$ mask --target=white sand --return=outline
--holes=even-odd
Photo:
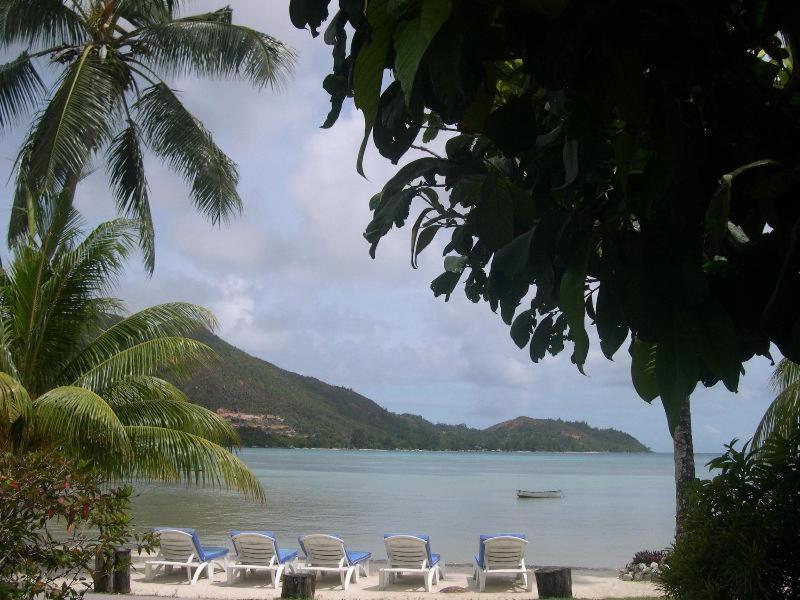
[[[131,585],[133,595],[163,597],[230,599],[271,599],[280,597],[280,590],[276,590],[267,583],[265,575],[253,575],[232,585],[227,585],[224,573],[217,572],[213,582],[204,577],[194,586],[189,585],[184,571],[180,572],[176,569],[171,575],[160,575],[151,582],[144,581],[144,570],[141,559],[135,559]],[[409,575],[403,577],[397,584],[388,586],[383,592],[378,586],[378,570],[380,563],[371,565],[371,575],[366,578],[362,576],[357,584],[352,582],[347,592],[342,591],[338,575],[325,576],[317,580],[316,595],[320,600],[366,599],[408,600],[429,598],[431,594],[425,593],[422,577]],[[443,598],[478,600],[497,600],[504,598],[519,600],[531,597],[523,587],[506,578],[488,578],[485,592],[480,594],[471,578],[470,567],[447,567],[446,578],[431,592]],[[644,582],[626,582],[618,579],[614,570],[572,569],[573,597],[591,599],[638,597],[655,597],[659,595],[653,584]],[[453,586],[467,588],[468,592],[444,594],[438,591]],[[101,600],[101,595],[90,594],[86,597]],[[535,584],[532,598],[538,598]]]

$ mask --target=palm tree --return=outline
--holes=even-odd
[[[137,223],[122,218],[103,223],[83,238],[80,218],[71,205],[69,194],[63,194],[37,207],[36,236],[20,238],[12,250],[10,262],[0,272],[0,449],[21,452],[50,447],[91,462],[111,478],[137,478],[174,481],[185,480],[229,487],[263,500],[263,489],[241,460],[227,449],[239,443],[232,426],[211,411],[188,402],[186,396],[163,375],[183,376],[215,356],[209,347],[185,336],[199,328],[214,328],[214,317],[204,308],[188,303],[172,303],[151,307],[119,320],[120,302],[108,296],[123,268],[124,260],[136,244]]]
[[[237,192],[238,171],[231,159],[216,145],[210,132],[187,110],[163,78],[187,75],[245,78],[258,88],[279,86],[291,71],[295,52],[272,36],[233,23],[230,7],[203,14],[177,17],[178,0],[0,0],[0,45],[25,48],[15,60],[0,66],[0,133],[31,110],[38,110],[17,158],[16,192],[9,230],[10,241],[35,229],[34,199],[66,189],[72,194],[82,173],[98,153],[105,152],[109,178],[119,213],[140,221],[139,239],[149,271],[154,269],[154,235],[142,153],[145,146],[188,181],[195,207],[214,223],[222,222],[241,209],[241,200]],[[49,71],[59,72],[54,84],[46,87],[36,64],[44,59]]]
[[[776,396],[766,411],[756,430],[753,440],[753,445],[757,447],[763,446],[769,436],[775,432],[784,437],[788,437],[800,427],[800,365],[784,358],[778,364],[771,378],[771,385]]]

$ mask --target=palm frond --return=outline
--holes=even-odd
[[[8,427],[20,417],[29,419],[32,414],[33,405],[26,389],[20,384],[18,380],[6,372],[0,372],[0,428],[4,425]]]
[[[85,457],[89,455],[94,457],[110,454],[121,462],[119,454],[128,455],[131,449],[125,429],[112,409],[103,398],[86,388],[73,386],[64,386],[51,389],[34,401],[34,419],[37,435],[54,442],[64,448],[68,452],[74,452]]]
[[[169,390],[168,383],[157,378],[132,378],[112,387],[105,395],[121,422],[127,426],[148,426],[168,428],[193,434],[225,447],[239,446],[239,438],[231,424],[213,412],[201,406],[193,404],[179,397],[164,397],[169,392],[180,392],[177,388]]]
[[[189,113],[169,87],[164,84],[157,84],[145,90],[136,105],[143,134],[151,149],[166,161],[172,169],[181,173],[191,186],[193,200],[197,208],[216,224],[241,211],[242,203],[237,191],[238,175],[236,166],[214,142],[211,135],[194,116]]]
[[[765,412],[755,432],[752,444],[755,448],[763,447],[769,437],[775,433],[787,438],[794,431],[800,428],[800,365],[786,359],[781,359],[771,378],[771,384],[777,395]]]
[[[115,17],[123,19],[128,22],[137,27],[142,27],[150,24],[167,21],[174,18],[174,14],[180,4],[179,0],[118,0],[115,5],[114,10]]]
[[[133,375],[157,375],[166,371],[178,377],[186,377],[196,368],[210,363],[216,355],[211,348],[197,341],[180,337],[159,337],[159,338],[142,342],[119,352],[88,369],[75,380],[74,385],[85,387],[101,393],[119,381]]]
[[[64,188],[77,182],[94,151],[111,137],[114,115],[119,109],[119,103],[126,81],[121,81],[118,61],[101,62],[93,45],[86,45],[78,59],[67,68],[58,83],[54,95],[35,121],[25,147],[27,165],[26,174],[35,193]]]
[[[17,43],[56,47],[66,44],[77,44],[89,38],[79,16],[74,12],[61,0],[4,0],[0,5],[0,42],[7,45]]]
[[[19,377],[16,367],[13,354],[14,338],[11,323],[11,317],[7,315],[0,315],[0,371],[5,373],[15,379]],[[6,296],[2,292],[7,282],[7,278],[4,273],[0,287],[0,294]]]
[[[241,77],[249,81],[258,88],[271,87],[281,87],[291,73],[296,57],[294,50],[282,42],[268,35],[249,28],[231,23],[231,8],[225,8],[218,11],[151,25],[140,30],[137,39],[149,49],[147,60],[152,68],[174,78],[189,74],[212,78],[227,77]]]
[[[44,85],[27,52],[23,52],[14,60],[0,66],[0,130],[5,129],[19,117],[25,114],[37,106],[45,91]]]
[[[109,474],[119,479],[130,478],[169,481],[185,480],[200,485],[220,486],[237,490],[252,498],[265,502],[265,494],[261,484],[240,459],[222,447],[201,437],[186,432],[151,426],[125,426],[133,451],[129,461],[117,461],[103,465]]]
[[[181,337],[203,330],[213,330],[216,326],[216,321],[211,312],[200,306],[189,303],[168,303],[144,309],[116,323],[101,333],[77,354],[62,376],[62,380],[71,381],[87,371],[103,363],[122,351],[140,343],[164,337]]]
[[[155,257],[154,238],[154,230],[150,208],[148,188],[144,167],[140,136],[137,125],[133,121],[129,121],[128,126],[118,134],[110,144],[107,155],[109,176],[114,193],[118,212],[135,219],[139,224],[139,246],[143,253],[148,273],[153,274]]]

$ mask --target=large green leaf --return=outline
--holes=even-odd
[[[130,446],[124,428],[113,410],[104,399],[89,389],[73,386],[63,386],[50,390],[35,400],[34,404],[35,418],[35,427],[38,435],[54,443],[65,446],[68,451],[82,455],[99,456],[108,454],[116,457],[117,461],[124,464],[130,452]]]
[[[679,332],[674,332],[664,337],[659,343],[656,352],[655,372],[660,396],[667,418],[669,430],[672,435],[679,422],[681,406],[694,390],[699,378],[699,369],[697,353],[693,340],[687,335]]]
[[[110,139],[113,127],[113,115],[119,110],[123,89],[116,65],[113,61],[101,62],[93,45],[87,45],[74,63],[68,67],[58,82],[55,93],[32,127],[26,146],[29,150],[27,177],[40,192],[74,184],[81,175],[96,149]]]
[[[125,430],[132,447],[131,459],[124,461],[110,461],[99,466],[116,478],[136,478],[167,481],[183,480],[203,485],[222,486],[240,491],[257,500],[265,501],[265,493],[259,481],[241,460],[222,447],[199,436],[186,432],[151,426],[126,426]]]
[[[395,75],[402,87],[406,104],[409,105],[419,64],[431,42],[441,27],[450,15],[451,5],[451,0],[422,0],[422,4],[418,15],[413,19],[401,21],[394,33],[395,65]]]
[[[630,349],[631,359],[631,376],[634,387],[639,396],[644,400],[649,403],[659,396],[659,391],[658,382],[656,376],[656,357],[657,345],[652,343],[642,341],[637,337],[633,338]]]
[[[786,438],[800,426],[800,365],[786,359],[782,359],[771,376],[771,385],[776,396],[765,412],[756,429],[753,439],[753,445],[757,448],[763,447],[769,437],[776,433]]]
[[[607,284],[599,286],[596,310],[596,321],[598,334],[600,338],[600,345],[602,353],[610,360],[628,336],[628,327],[621,303],[615,292]]]
[[[166,337],[183,337],[202,330],[212,330],[216,328],[216,319],[206,308],[190,303],[166,303],[144,309],[123,319],[106,329],[79,352],[62,375],[66,380],[74,380],[89,370],[114,357],[120,352],[143,342],[156,340]]]
[[[85,387],[101,393],[116,382],[131,375],[151,375],[168,371],[179,377],[186,377],[195,369],[212,361],[215,356],[214,352],[206,345],[191,339],[178,337],[158,337],[158,338],[138,343],[111,356],[82,373],[75,381],[74,385]]]
[[[88,39],[88,34],[79,15],[63,0],[4,0],[0,5],[0,41],[7,45],[12,45],[17,43],[50,46],[65,44],[77,44]]]
[[[215,143],[211,135],[194,116],[190,114],[170,88],[160,82],[144,91],[136,105],[142,132],[151,149],[168,163],[171,168],[181,173],[191,186],[193,200],[197,208],[215,223],[223,222],[241,211],[242,203],[236,188],[239,178],[236,165]]]
[[[364,177],[363,160],[370,134],[374,125],[378,109],[384,70],[388,53],[391,47],[392,35],[395,23],[388,14],[386,8],[386,0],[372,0],[368,6],[366,16],[371,28],[370,41],[361,48],[355,61],[353,80],[354,104],[363,112],[365,124],[365,131],[357,160],[357,172]]]
[[[588,355],[589,341],[585,326],[585,307],[584,296],[587,271],[588,251],[585,251],[570,263],[562,276],[559,291],[559,305],[566,319],[574,346],[571,360],[578,368],[580,372],[584,373],[583,366]]]
[[[506,178],[495,171],[491,171],[482,181],[478,195],[478,203],[470,215],[470,219],[474,224],[478,234],[490,250],[496,251],[512,241],[514,230],[514,205],[513,186]]]
[[[220,19],[217,13],[209,13],[146,26],[134,34],[138,42],[147,48],[146,61],[153,69],[173,77],[190,74],[213,78],[228,77],[241,77],[260,88],[267,86],[280,87],[291,73],[295,59],[295,51],[276,38],[247,27],[231,23],[229,19]],[[220,10],[225,16],[230,14],[230,8]]]
[[[5,129],[18,118],[34,108],[40,100],[45,90],[44,85],[27,52],[24,52],[14,60],[0,66],[0,130]]]
[[[131,120],[127,127],[116,136],[109,147],[107,155],[109,176],[119,212],[137,220],[139,227],[139,244],[144,256],[146,268],[152,274],[155,265],[154,230],[150,207],[148,186],[144,169],[144,163],[140,133],[136,124]]]

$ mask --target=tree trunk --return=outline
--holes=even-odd
[[[691,423],[690,398],[686,397],[681,405],[678,423],[672,433],[674,448],[675,480],[676,492],[676,538],[683,534],[683,524],[685,515],[688,508],[688,494],[690,486],[695,478],[695,469]]]
[[[535,570],[535,575],[539,598],[572,598],[572,592],[571,569],[567,567],[542,567]]]
[[[131,590],[130,581],[131,551],[129,548],[120,548],[115,551],[114,560],[113,585],[113,592],[120,594],[129,594]]]
[[[315,588],[316,578],[313,573],[300,573],[298,574],[283,574],[283,580],[281,598],[286,599],[298,599],[313,600],[315,596]]]
[[[111,571],[113,567],[113,559],[107,560],[105,555],[99,554],[95,556],[95,567],[92,573],[93,581],[93,591],[98,593],[107,592],[112,592],[112,576]]]

